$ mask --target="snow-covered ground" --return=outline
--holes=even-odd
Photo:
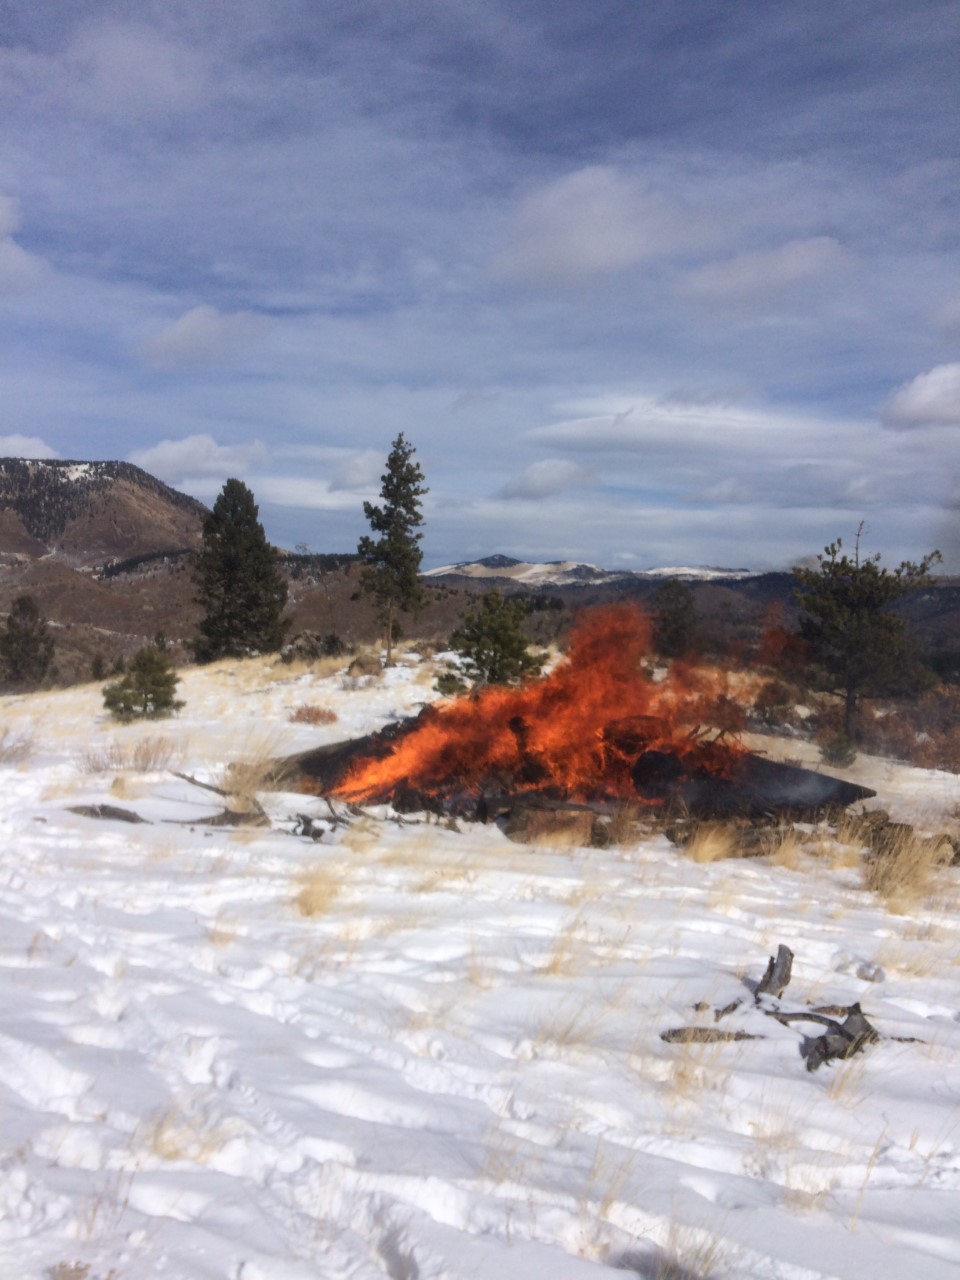
[[[449,828],[370,815],[311,839],[293,834],[296,814],[325,815],[324,802],[290,794],[263,795],[270,827],[204,827],[222,801],[172,771],[217,784],[228,761],[288,752],[370,730],[432,696],[421,667],[399,668],[371,687],[255,662],[185,672],[178,720],[119,728],[104,719],[97,688],[0,700],[7,751],[22,734],[33,740],[29,759],[0,766],[0,1275],[6,1280],[368,1280],[585,1280],[589,1277],[942,1280],[960,1273],[960,872],[945,870],[928,902],[895,916],[860,887],[859,869],[830,842],[791,868],[757,860],[694,864],[659,835],[611,850],[512,845],[496,827]],[[781,941],[797,953],[785,1006],[858,1002],[885,1039],[858,1058],[808,1073],[799,1052],[805,1030],[764,1017],[749,999],[724,1022],[763,1039],[691,1045],[664,1043],[661,1034],[742,997]],[[956,826],[957,778],[866,760],[850,774],[878,788],[878,804],[933,828]],[[167,766],[143,774],[130,765],[136,743],[161,737],[174,753]],[[328,705],[340,720],[321,729],[287,722],[301,703]],[[70,807],[108,803],[138,813],[142,824],[90,819]]]

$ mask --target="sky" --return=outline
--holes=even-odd
[[[128,460],[210,504],[231,475],[252,487],[268,534],[278,545],[353,551],[394,439],[403,432],[426,476],[424,566],[499,554],[639,569],[672,564],[783,569],[864,526],[863,547],[893,564],[942,548],[946,570],[960,570],[960,0],[777,0],[735,4],[725,0],[319,0],[0,0],[0,455]]]

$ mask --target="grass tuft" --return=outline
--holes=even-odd
[[[862,867],[862,875],[864,887],[880,896],[891,910],[899,911],[924,899],[931,890],[933,878],[938,871],[952,861],[954,851],[950,841],[944,836],[924,837],[905,826],[897,829],[891,828],[887,837],[881,842],[874,842],[874,846],[865,856]]]
[[[253,738],[248,744],[244,754],[224,767],[220,777],[220,785],[232,800],[246,807],[255,807],[257,792],[279,789],[290,774],[291,767],[287,761],[279,756],[280,744],[274,737]]]
[[[341,886],[339,881],[327,867],[315,866],[303,872],[299,878],[300,888],[294,899],[295,906],[303,917],[313,918],[326,914],[332,904],[339,895]]]
[[[736,828],[724,823],[703,823],[698,826],[683,848],[684,853],[695,862],[701,864],[739,857],[741,853],[738,841]]]

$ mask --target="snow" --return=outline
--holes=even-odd
[[[590,1280],[621,1275],[809,1280],[960,1274],[960,929],[957,870],[944,870],[931,898],[903,916],[886,911],[844,858],[803,856],[795,870],[759,859],[695,865],[658,834],[616,850],[530,848],[510,843],[498,829],[395,820],[384,810],[332,828],[325,802],[289,793],[261,794],[269,827],[204,827],[223,801],[182,776],[217,785],[227,762],[264,752],[278,755],[371,730],[434,695],[415,663],[368,682],[250,662],[186,671],[179,693],[187,705],[179,720],[118,728],[103,718],[97,687],[0,700],[7,747],[29,734],[33,754],[0,767],[0,1275],[32,1280],[303,1280],[427,1279]],[[802,1031],[765,1017],[749,998],[728,1022],[763,1039],[717,1044],[665,1044],[660,1035],[742,997],[781,941],[797,953],[786,1006],[859,1002],[884,1039],[858,1058],[808,1073],[800,1054]],[[958,779],[870,759],[851,770],[892,814],[955,830]],[[175,757],[142,773],[125,763],[137,743],[164,738]],[[95,821],[70,809],[99,802],[135,811],[148,822]],[[302,702],[334,708],[340,722],[319,728],[287,721]],[[326,831],[319,842],[293,834],[296,814],[311,814]],[[766,749],[801,755],[802,744],[761,740]]]

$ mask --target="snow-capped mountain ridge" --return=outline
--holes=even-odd
[[[690,580],[738,579],[757,575],[757,571],[709,566],[692,566],[660,567],[643,570],[609,570],[589,563],[566,560],[543,562],[528,562],[497,553],[477,560],[441,566],[425,572],[423,576],[433,578],[456,576],[478,579],[500,579],[526,585],[568,585],[605,583],[627,578],[654,579],[678,578]]]

